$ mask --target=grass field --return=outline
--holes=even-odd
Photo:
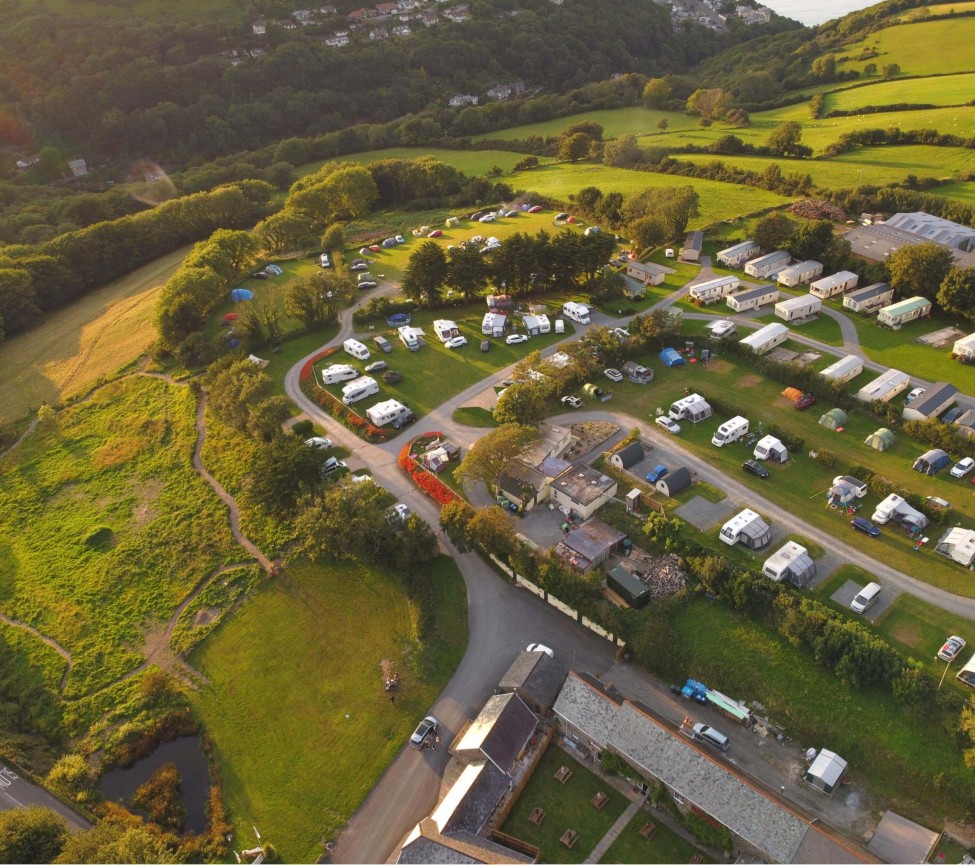
[[[239,5],[229,0],[220,0],[202,5],[191,0],[139,0],[137,9],[114,2],[102,2],[98,0],[40,0],[35,6],[63,15],[67,13],[88,16],[139,18],[158,22],[212,24],[219,20],[244,22]]]
[[[969,103],[975,90],[975,73],[938,76],[904,80],[880,81],[869,86],[849,88],[826,94],[824,113],[841,110],[852,110],[870,106],[879,106],[908,103],[915,104],[927,104],[939,106],[961,105]]]
[[[401,585],[389,573],[348,563],[324,566],[300,565],[266,586],[197,650],[191,661],[209,677],[211,685],[192,694],[193,703],[213,738],[227,803],[234,818],[238,845],[253,837],[252,825],[279,849],[284,862],[313,862],[321,854],[323,841],[334,837],[406,741],[418,719],[424,715],[462,657],[467,638],[464,584],[453,562],[443,557],[431,563],[437,594],[437,629],[424,652],[436,665],[419,677],[410,666],[417,649],[411,638],[408,606]],[[400,674],[402,685],[392,705],[382,688],[383,664]]]
[[[818,340],[829,345],[838,346],[844,345],[839,323],[829,316],[821,314],[816,320],[799,325],[790,325],[796,333]],[[779,323],[783,321],[771,312],[755,319],[764,323]],[[789,294],[784,294],[780,297],[784,300],[790,298]]]
[[[65,692],[73,697],[102,686],[139,665],[146,628],[167,618],[190,590],[217,565],[247,559],[230,535],[226,510],[189,463],[195,437],[195,403],[188,388],[171,386],[157,380],[138,377],[115,382],[97,391],[92,399],[58,414],[59,427],[41,428],[0,464],[0,550],[0,605],[6,614],[29,623],[67,649],[76,661]]]
[[[852,68],[862,72],[864,65],[873,61],[879,68],[896,62],[904,75],[928,75],[973,71],[975,64],[970,48],[975,36],[975,18],[960,17],[951,19],[928,21],[915,21],[907,25],[895,25],[869,34],[863,40],[843,46],[843,54],[852,58],[871,48],[878,56],[862,61],[850,60],[839,65],[844,72]]]
[[[651,819],[648,812],[641,810],[632,819],[606,853],[602,861],[616,863],[676,863],[689,862],[698,851],[695,847],[677,835],[663,824]],[[646,822],[654,822],[658,827],[649,841],[639,834]],[[705,863],[713,860],[704,858]]]
[[[936,188],[929,190],[931,194],[959,200],[962,202],[970,205],[975,203],[975,183],[958,181],[945,184]]]
[[[576,115],[495,131],[482,136],[480,141],[525,139],[531,136],[552,137],[560,135],[565,128],[584,119],[603,125],[605,139],[624,134],[642,136],[656,134],[658,121],[667,119],[671,131],[697,127],[697,118],[680,112],[652,110],[640,107],[629,108],[595,110],[582,115]]]
[[[959,13],[975,11],[975,2],[972,0],[959,0],[959,2],[949,2],[945,3],[928,5],[918,9],[913,9],[905,12],[898,20],[907,22],[928,16],[932,16],[948,14],[955,12]]]
[[[0,384],[0,418],[11,420],[43,402],[56,404],[66,397],[85,391],[102,376],[110,375],[142,354],[157,337],[152,324],[155,300],[159,289],[178,267],[191,248],[185,247],[153,262],[47,316],[42,324],[26,333],[9,339],[0,345],[0,369],[4,370]]]

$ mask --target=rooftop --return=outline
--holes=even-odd
[[[582,506],[586,506],[616,487],[617,483],[614,479],[605,475],[589,466],[572,466],[553,481],[553,487]]]
[[[498,768],[505,772],[509,771],[515,760],[533,733],[538,719],[528,706],[514,693],[492,696],[478,715],[472,722],[455,748],[458,754],[462,756],[461,752],[478,752],[489,758]]]
[[[624,533],[595,518],[591,518],[564,537],[560,545],[563,545],[573,552],[591,561],[594,560],[620,542],[626,537]]]
[[[498,684],[501,691],[523,689],[550,707],[553,704],[565,679],[565,670],[559,662],[544,652],[535,651],[531,652],[523,651],[515,659]]]
[[[554,706],[554,712],[573,726],[584,732],[590,739],[604,747],[609,742],[618,711],[623,702],[622,695],[587,673],[570,671],[563,687]]]

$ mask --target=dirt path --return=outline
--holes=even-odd
[[[63,691],[74,663],[71,654],[53,639],[42,634],[33,627],[27,624],[11,618],[0,612],[0,622],[26,631],[43,642],[59,654],[66,662],[66,669],[62,676],[59,686],[59,693]]]
[[[7,448],[0,452],[0,458],[5,456],[19,446],[23,440],[35,430],[39,422],[39,418],[35,417],[16,440]]]

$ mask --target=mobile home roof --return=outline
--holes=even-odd
[[[847,355],[821,371],[821,375],[825,377],[829,377],[841,375],[863,365],[863,359],[856,355]]]
[[[905,315],[915,310],[920,309],[930,308],[932,302],[923,296],[915,296],[890,305],[882,309],[881,313],[889,317]]]
[[[768,340],[776,337],[783,333],[787,333],[788,329],[785,325],[773,323],[764,327],[745,338],[739,341],[743,344],[750,346],[762,345]]]
[[[823,278],[811,283],[811,288],[817,288],[821,290],[828,290],[838,285],[846,282],[858,276],[850,271],[842,271],[835,274]]]
[[[891,291],[891,286],[886,283],[880,282],[861,288],[849,293],[846,297],[857,302],[861,302]]]
[[[808,294],[795,296],[779,302],[775,305],[777,310],[789,311],[804,308],[808,306],[821,306],[822,302],[821,299]]]

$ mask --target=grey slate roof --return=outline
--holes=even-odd
[[[592,562],[607,552],[607,550],[619,543],[626,537],[624,533],[596,518],[591,518],[564,537],[561,542],[570,550],[582,556]]]
[[[515,659],[499,683],[499,688],[503,691],[512,691],[516,689],[522,689],[536,699],[539,703],[548,707],[552,706],[566,677],[566,671],[558,661],[543,652],[531,652],[523,651]]]
[[[488,760],[467,766],[432,816],[444,835],[461,831],[477,834],[484,825],[509,786],[510,778]]]
[[[658,482],[658,489],[661,489],[661,484],[665,487],[668,495],[672,496],[690,487],[693,481],[689,471],[686,467],[679,467],[667,475]]]
[[[643,460],[645,455],[642,445],[639,441],[634,441],[629,444],[620,450],[614,455],[621,463],[624,469],[627,469]]]
[[[425,863],[432,865],[468,865],[468,863],[478,863],[482,861],[471,857],[438,841],[421,836],[403,846],[397,859],[397,863],[406,863],[418,865]]]
[[[605,685],[588,674],[571,671],[553,708],[555,713],[573,726],[581,730],[594,742],[604,747],[609,743],[618,710],[624,700],[620,695],[607,689]]]
[[[538,718],[517,695],[510,693],[492,696],[478,715],[471,723],[460,742],[455,746],[459,756],[470,756],[475,753],[485,756],[504,772],[509,771],[519,753],[533,734]]]
[[[959,391],[956,386],[947,383],[937,382],[930,389],[908,406],[913,411],[928,417],[943,408],[945,402],[955,397]]]

